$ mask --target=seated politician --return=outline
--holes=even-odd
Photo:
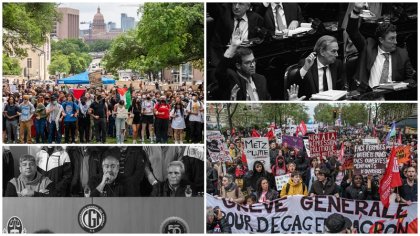
[[[55,186],[53,182],[46,176],[42,176],[40,172],[37,171],[37,167],[35,157],[31,155],[24,155],[19,158],[19,167],[20,175],[16,178],[12,178],[7,184],[5,195],[7,197],[36,197],[55,196]]]
[[[302,15],[301,9],[297,3],[276,3],[266,3],[267,7],[264,16],[264,27],[268,30],[273,34],[277,31],[293,30],[299,27],[301,22],[303,22],[304,19]]]
[[[332,90],[346,90],[346,78],[345,69],[341,60],[337,59],[338,53],[338,44],[336,38],[326,35],[318,39],[314,47],[314,51],[307,57],[299,63],[300,67],[299,73],[296,73],[297,78],[293,78],[300,86],[299,96],[304,96],[309,99],[312,95],[323,91]]]
[[[349,16],[349,20],[346,30],[348,34],[358,51],[359,63],[354,76],[354,79],[367,87],[373,88],[381,84],[389,83],[397,81],[405,81],[411,83],[416,83],[415,72],[412,66],[406,49],[397,47],[397,31],[396,26],[390,23],[383,23],[377,26],[375,33],[375,38],[370,37],[366,38],[360,33],[359,29],[360,15],[365,5],[364,3],[355,3],[355,5]]]
[[[153,190],[151,196],[170,197],[184,197],[190,194],[195,197],[196,193],[192,192],[191,188],[187,191],[191,191],[188,193],[186,193],[188,183],[184,177],[185,173],[185,169],[184,164],[180,161],[173,161],[168,164],[167,171],[167,180],[158,183],[153,186]]]
[[[220,100],[244,100],[251,101],[270,100],[271,98],[267,88],[266,78],[262,75],[256,73],[256,61],[251,49],[239,46],[241,43],[240,36],[238,34],[232,38],[232,43],[226,51],[223,59],[216,68],[215,76],[218,84],[217,99]]]

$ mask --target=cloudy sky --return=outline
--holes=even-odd
[[[136,2],[127,3],[121,2],[123,3],[111,3],[107,2],[89,3],[85,3],[63,2],[65,3],[60,3],[60,7],[68,7],[80,10],[79,11],[79,18],[80,22],[86,22],[93,21],[93,18],[97,11],[98,5],[100,8],[100,10],[104,17],[105,23],[111,21],[116,23],[116,27],[119,28],[121,27],[121,13],[126,13],[130,17],[135,17],[135,21],[139,21],[139,17],[137,15],[137,11],[141,2],[134,3]],[[86,24],[80,24],[80,29],[88,29],[90,25]]]

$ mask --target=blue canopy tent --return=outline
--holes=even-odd
[[[88,76],[89,72],[87,71],[73,76],[58,80],[57,83],[58,84],[89,84],[89,78]],[[104,77],[102,77],[102,80],[103,84],[107,85],[110,84],[115,84],[115,80],[110,78]]]

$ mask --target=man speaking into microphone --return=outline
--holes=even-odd
[[[104,154],[104,158],[102,162],[103,176],[95,176],[91,178],[88,184],[91,191],[90,197],[113,197],[126,196],[123,185],[124,181],[122,180],[122,176],[118,174],[119,172],[119,157],[116,157],[114,151],[111,156],[111,153],[107,151]]]

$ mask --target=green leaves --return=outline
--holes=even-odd
[[[20,75],[22,72],[22,68],[20,67],[19,60],[16,58],[12,58],[8,56],[9,55],[3,53],[2,57],[3,61],[3,63],[2,67],[3,75]]]
[[[10,55],[14,54],[19,57],[27,56],[25,46],[29,45],[34,46],[40,46],[45,42],[49,34],[53,28],[54,22],[61,19],[60,15],[56,10],[56,3],[3,3],[3,48],[4,52]]]
[[[52,57],[51,64],[49,68],[50,74],[56,74],[56,72],[64,73],[69,74],[76,74],[84,72],[88,67],[92,59],[88,54],[89,50],[89,46],[80,39],[64,39],[56,42],[52,41],[51,45]]]

